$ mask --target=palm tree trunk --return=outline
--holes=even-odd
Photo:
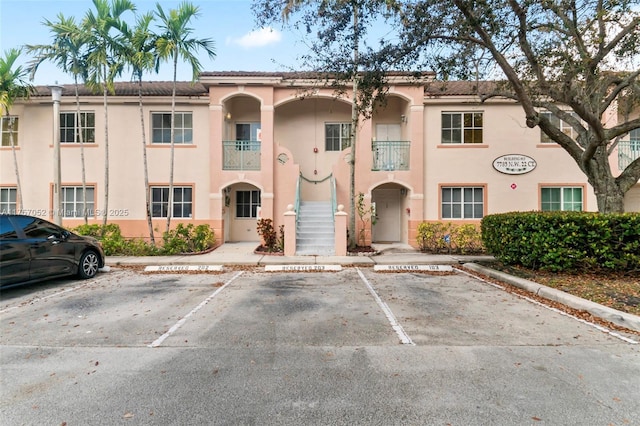
[[[151,244],[155,246],[155,241],[153,227],[151,206],[150,197],[150,191],[148,173],[148,166],[146,145],[146,141],[143,106],[142,89],[142,79],[140,75],[138,82],[139,84],[139,104],[140,118],[142,138],[143,160],[146,206],[146,214],[149,231],[150,240]]]
[[[17,200],[19,200],[21,209],[24,209],[21,186],[20,177],[15,144],[13,133],[13,119],[9,115],[8,109],[6,115],[9,132],[9,138],[13,159],[15,175],[16,175],[16,180]]]
[[[77,75],[74,75],[76,103],[76,128],[79,132],[81,166],[82,190],[83,195],[82,204],[84,223],[88,225],[88,212],[86,206],[86,199],[87,195],[86,182],[85,154],[84,149],[84,136],[81,116],[79,94]]]
[[[174,53],[173,68],[173,78],[172,99],[171,112],[170,155],[170,165],[169,188],[168,200],[167,217],[166,232],[169,232],[173,206],[173,193],[174,171],[175,141],[175,104],[176,90],[177,68],[178,53],[176,49]]]
[[[105,159],[104,157],[105,165],[104,192],[103,220],[102,224],[103,226],[102,233],[104,234],[107,223],[109,194],[109,155],[108,132],[108,107],[107,103],[108,89],[106,80],[107,76],[107,68],[104,64],[103,70],[104,74],[103,75],[105,80],[103,83],[103,96],[105,129],[105,139],[104,143],[105,151]]]
[[[351,147],[350,170],[350,196],[349,235],[349,239],[348,244],[350,248],[354,248],[357,244],[356,227],[356,212],[355,201],[356,195],[355,191],[356,161],[356,145],[358,122],[357,95],[358,87],[358,62],[359,58],[358,41],[358,32],[357,28],[358,22],[358,13],[357,6],[354,5],[353,17],[354,19],[354,35],[353,58],[353,84],[352,105],[351,128]]]

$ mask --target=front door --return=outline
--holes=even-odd
[[[378,189],[373,191],[372,200],[375,204],[376,214],[376,223],[373,227],[373,242],[396,242],[401,241],[401,206],[400,189]]]

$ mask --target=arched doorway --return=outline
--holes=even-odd
[[[376,219],[375,223],[372,227],[372,241],[380,243],[385,242],[406,242],[406,220],[403,220],[403,212],[405,209],[407,189],[399,184],[389,183],[380,186],[372,190],[372,203],[375,207],[375,215]]]
[[[234,183],[223,190],[225,209],[224,207],[225,237],[225,242],[260,242],[260,237],[257,232],[257,221],[260,216],[262,192],[259,188],[248,183]]]

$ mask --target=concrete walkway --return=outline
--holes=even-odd
[[[250,266],[283,265],[332,265],[355,266],[392,265],[459,265],[463,264],[474,271],[526,290],[539,296],[561,303],[574,309],[585,311],[620,326],[640,332],[640,317],[613,309],[528,280],[513,276],[478,265],[474,262],[493,260],[493,256],[451,255],[442,254],[436,255],[422,253],[405,244],[373,244],[376,254],[352,256],[290,256],[257,254],[253,252],[259,244],[255,242],[241,242],[239,243],[227,243],[208,253],[195,255],[137,257],[133,256],[110,256],[105,260],[109,266],[126,265],[154,266],[159,265],[214,265],[231,266],[235,265]]]
[[[253,253],[259,244],[255,242],[240,242],[238,243],[227,243],[208,253],[195,255],[137,257],[133,256],[111,256],[106,259],[108,265],[235,265],[255,266],[293,264],[322,264],[355,265],[398,264],[458,264],[484,260],[492,260],[493,256],[434,255],[421,253],[410,246],[405,244],[373,244],[376,254],[341,256],[316,256],[312,255],[296,256],[268,255]]]

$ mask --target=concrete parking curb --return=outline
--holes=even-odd
[[[517,277],[473,263],[465,263],[464,267],[487,276],[507,283],[530,292],[541,297],[561,303],[574,309],[582,310],[617,325],[636,331],[640,331],[640,316],[627,313],[595,303],[553,288],[548,287],[532,281]]]

